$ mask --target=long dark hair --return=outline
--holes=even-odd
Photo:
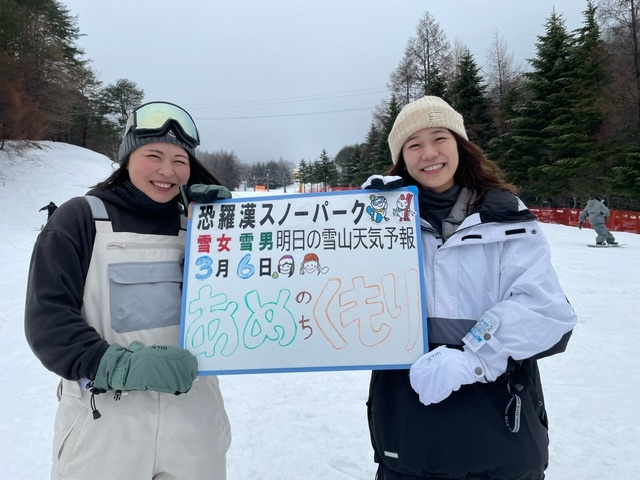
[[[202,184],[213,185],[224,185],[220,180],[194,157],[189,154],[190,166],[190,175],[186,185]],[[100,189],[111,190],[125,182],[130,180],[129,172],[126,167],[130,158],[127,158],[111,175],[104,180],[93,186]]]
[[[454,180],[456,184],[466,187],[477,194],[474,207],[480,204],[485,194],[491,190],[502,190],[517,194],[518,188],[505,180],[502,172],[496,164],[487,158],[481,148],[452,131],[450,131],[457,143],[459,159],[459,164],[454,175]],[[402,177],[405,185],[417,185],[416,180],[408,173],[402,151],[400,151],[398,162],[386,171],[384,175],[394,175]]]

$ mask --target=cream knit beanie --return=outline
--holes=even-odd
[[[388,142],[392,156],[393,163],[396,164],[405,141],[414,133],[424,128],[443,127],[448,129],[456,133],[465,139],[468,139],[464,125],[463,117],[457,112],[446,102],[440,98],[435,96],[425,96],[404,106],[397,117],[388,138]]]

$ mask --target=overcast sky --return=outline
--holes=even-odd
[[[112,84],[122,78],[129,79],[145,92],[145,101],[167,100],[185,107],[195,117],[202,139],[201,149],[211,152],[222,149],[235,152],[240,161],[249,163],[282,159],[296,163],[316,160],[324,148],[333,158],[343,146],[364,142],[371,122],[373,108],[389,96],[386,87],[390,74],[400,62],[408,39],[414,35],[420,18],[428,11],[440,25],[453,46],[456,40],[468,46],[481,67],[496,31],[503,36],[516,62],[526,65],[525,59],[534,57],[536,37],[544,33],[544,25],[554,9],[565,18],[568,30],[582,26],[587,0],[437,0],[181,0],[112,0],[101,2],[82,0],[61,0],[78,20],[79,31],[84,35],[78,42],[104,85]]]

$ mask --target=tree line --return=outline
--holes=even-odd
[[[0,149],[6,139],[29,140],[54,140],[81,146],[115,158],[129,112],[142,101],[145,92],[128,79],[120,79],[114,84],[104,86],[91,67],[91,61],[84,57],[84,52],[76,43],[81,35],[76,19],[62,3],[54,0],[0,0]]]
[[[527,69],[515,63],[504,38],[496,30],[485,66],[479,66],[469,48],[457,41],[454,45],[428,10],[418,21],[414,35],[408,38],[403,55],[388,81],[389,98],[382,99],[374,111],[365,140],[343,147],[333,158],[324,149],[316,160],[299,160],[296,180],[326,187],[359,186],[370,174],[383,172],[391,165],[387,138],[397,114],[404,105],[424,95],[440,95],[464,116],[469,138],[478,143],[503,170],[508,180],[520,188],[522,198],[531,205],[578,206],[594,193],[607,196],[612,207],[640,209],[640,11],[638,0],[587,0],[580,29],[569,31],[562,15],[552,10],[537,38],[535,56],[527,61]],[[114,158],[129,112],[142,102],[145,92],[130,80],[120,79],[114,84],[104,86],[76,43],[81,34],[76,20],[62,3],[55,0],[0,0],[0,149],[5,139],[54,140],[82,146]],[[293,162],[280,158],[247,166],[232,151],[198,152],[199,158],[233,189],[260,184],[274,188],[289,185],[293,178]]]
[[[521,198],[533,206],[578,207],[595,194],[606,196],[613,207],[640,210],[640,1],[633,0],[587,1],[581,27],[572,32],[568,30],[563,16],[553,11],[544,24],[544,32],[537,37],[535,57],[530,59],[527,71],[516,65],[503,37],[496,30],[484,69],[479,66],[467,46],[458,43],[452,45],[434,17],[426,11],[417,25],[415,35],[408,39],[403,56],[389,78],[390,97],[378,106],[364,142],[344,147],[335,157],[336,168],[331,180],[337,185],[360,185],[371,173],[383,173],[391,165],[387,137],[402,106],[425,95],[441,96],[463,115],[469,139],[480,145],[500,167],[509,181],[519,187]],[[323,163],[321,157],[313,167],[302,163],[300,168],[317,181],[322,181],[312,173]]]
[[[97,151],[115,160],[129,113],[143,102],[145,91],[129,79],[119,79],[113,84],[103,85],[77,42],[81,35],[77,20],[61,2],[54,0],[0,0],[0,150],[6,140],[50,140],[64,142]],[[293,163],[281,159],[252,165],[243,164],[233,152],[221,151],[209,153],[198,151],[198,158],[232,189],[257,183],[273,188],[279,188],[293,183]]]

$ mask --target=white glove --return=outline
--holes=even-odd
[[[403,181],[402,177],[398,176],[392,176],[372,175],[362,184],[361,189],[367,189],[390,190],[399,188],[403,186]]]
[[[463,385],[479,382],[486,383],[485,368],[479,356],[468,350],[461,350],[440,346],[419,358],[410,368],[410,382],[413,389],[418,393],[421,403],[427,405],[438,403],[446,398],[453,392],[458,390]]]

